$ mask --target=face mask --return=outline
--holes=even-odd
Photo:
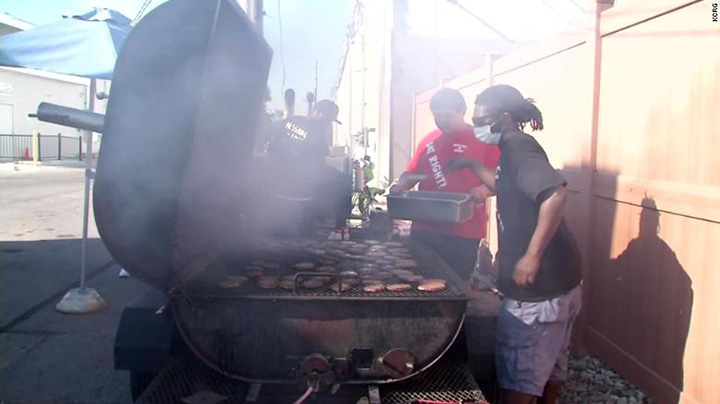
[[[474,133],[476,138],[482,142],[487,144],[494,145],[499,145],[502,134],[501,132],[493,132],[490,125],[485,125],[483,126],[474,128]]]

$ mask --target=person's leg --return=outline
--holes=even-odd
[[[451,237],[454,241],[455,246],[453,268],[456,273],[463,281],[469,284],[477,262],[478,251],[480,240],[478,239],[471,239],[456,237]]]
[[[533,395],[527,394],[512,390],[501,390],[501,404],[531,404],[536,397]]]
[[[334,214],[335,222],[338,228],[347,226],[347,220],[351,217],[352,207],[352,183],[350,177],[331,168],[329,168],[329,187],[333,193],[332,203],[333,202],[332,210]]]
[[[549,379],[544,388],[542,397],[538,400],[538,404],[554,404],[560,396],[564,382],[567,377],[568,358],[573,326],[576,319],[580,312],[582,301],[582,284],[564,296],[559,298],[561,312],[568,312],[561,332],[557,337],[561,342],[558,357]]]
[[[445,235],[437,235],[433,247],[441,257],[451,268],[463,282],[469,282],[477,261],[477,253],[480,239],[470,239]]]
[[[560,396],[564,382],[565,381],[559,380],[549,380],[546,384],[543,391],[543,395],[538,399],[537,404],[555,404]]]
[[[544,328],[538,323],[539,311],[543,302],[535,303],[522,302],[505,297],[498,317],[496,341],[496,372],[501,392],[502,403],[531,403],[537,397],[541,396],[551,370],[554,363],[546,363],[542,357]]]
[[[431,242],[431,237],[432,236],[427,233],[418,231],[411,231],[410,236],[410,240],[413,242],[418,242],[431,249],[435,249],[434,248]]]
[[[332,217],[336,227],[337,228],[345,227],[351,215],[352,205],[352,185],[349,176],[342,173],[328,166],[323,166],[317,186],[315,190],[315,195],[318,196],[320,202],[317,205],[317,216],[325,218]]]

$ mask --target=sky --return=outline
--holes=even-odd
[[[298,112],[305,112],[305,93],[314,91],[315,83],[315,60],[318,65],[318,99],[331,98],[332,88],[338,74],[338,67],[352,7],[354,0],[264,0],[266,16],[264,22],[265,37],[274,52],[269,81],[272,100],[270,105],[274,108],[283,108],[283,69],[285,73],[285,89],[292,88],[296,93],[296,104]],[[280,28],[282,24],[282,50],[280,46]]]
[[[338,72],[338,66],[353,0],[265,0],[264,4],[266,16],[264,21],[265,37],[274,52],[269,81],[272,101],[271,108],[283,108],[283,69],[285,88],[295,88],[298,108],[302,111],[305,94],[315,89],[315,60],[318,65],[318,99],[329,98]],[[0,13],[7,13],[15,17],[37,25],[47,24],[61,19],[63,14],[73,15],[82,13],[94,7],[106,7],[118,11],[132,19],[136,16],[145,0],[0,0]],[[152,0],[148,11],[161,4],[166,0]],[[282,24],[282,46],[280,41]]]
[[[283,108],[283,89],[292,88],[296,91],[296,103],[299,112],[303,112],[305,94],[315,89],[315,63],[317,59],[318,99],[329,98],[338,73],[338,65],[354,0],[265,0],[264,35],[274,52],[269,81],[272,109]],[[464,10],[445,0],[408,0],[409,12],[408,23],[412,34],[423,36],[434,36],[450,38],[470,38],[499,39],[498,35],[486,27],[467,11],[480,17],[510,38],[517,41],[539,40],[573,27],[582,14],[583,0],[457,0]],[[45,24],[60,19],[63,14],[79,14],[93,7],[105,7],[114,9],[133,19],[145,0],[0,0],[0,11],[37,25]],[[148,11],[161,4],[167,0],[152,0]]]

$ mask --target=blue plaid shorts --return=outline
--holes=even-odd
[[[541,397],[545,384],[550,380],[565,380],[567,376],[568,355],[573,323],[581,309],[582,301],[582,283],[566,294],[546,301],[536,302],[523,302],[508,298],[504,298],[497,325],[496,356],[497,377],[501,388]]]

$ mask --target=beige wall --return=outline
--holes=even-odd
[[[381,179],[389,174],[389,152],[388,148],[389,120],[390,64],[389,60],[390,34],[392,23],[392,1],[371,0],[364,3],[362,19],[357,32],[347,51],[347,58],[335,92],[335,100],[340,110],[338,119],[343,123],[335,128],[335,145],[349,145],[353,157],[360,158],[365,155],[367,149],[356,140],[356,135],[366,128],[373,130],[368,136],[367,154],[371,156],[376,165],[375,178]]]
[[[590,16],[586,31],[518,51],[493,63],[491,76],[481,70],[459,77],[446,85],[466,90],[466,97],[481,90],[491,82],[511,84],[536,101],[545,118],[546,130],[534,134],[546,150],[553,165],[562,170],[569,182],[570,199],[565,216],[583,247],[585,258],[585,304],[576,341],[614,367],[659,403],[720,403],[720,318],[717,308],[720,291],[720,271],[716,269],[720,256],[720,169],[717,156],[719,127],[716,113],[720,91],[720,53],[711,50],[720,49],[720,25],[710,21],[711,1],[627,0],[610,9]],[[415,117],[415,138],[431,124],[427,102],[431,91],[416,96]]]
[[[376,163],[375,177],[379,179],[386,178],[390,181],[401,173],[412,151],[413,95],[417,92],[433,87],[446,79],[484,64],[486,53],[498,54],[507,52],[512,46],[493,40],[436,39],[412,36],[392,28],[396,17],[393,0],[369,0],[363,2],[361,23],[350,45],[335,95],[340,111],[339,120],[344,124],[336,126],[336,144],[350,146],[355,157],[363,157],[366,149],[354,140],[354,135],[362,132],[364,128],[375,129],[369,135],[368,153]]]
[[[0,94],[0,103],[13,105],[13,131],[17,134],[29,134],[36,131],[46,134],[62,133],[66,135],[78,135],[78,130],[41,122],[34,118],[29,118],[27,114],[36,112],[38,104],[42,102],[50,102],[76,108],[86,108],[86,92],[87,86],[81,82],[87,80],[77,80],[73,82],[61,81],[29,74],[15,69],[0,68],[0,83],[9,83],[12,87],[12,95]]]
[[[43,101],[80,109],[87,109],[87,95],[89,80],[72,76],[60,75],[25,69],[0,68],[0,86],[8,91],[0,92],[0,104],[12,105],[13,111],[13,120],[12,125],[14,134],[29,134],[36,130],[44,135],[61,133],[65,136],[76,136],[81,132],[75,129],[38,121],[36,118],[29,118],[28,114],[36,112],[38,105]],[[109,81],[98,80],[98,92],[103,91],[109,93]],[[95,111],[102,114],[105,110],[106,100],[96,100]],[[95,152],[100,145],[96,135],[93,144]]]

